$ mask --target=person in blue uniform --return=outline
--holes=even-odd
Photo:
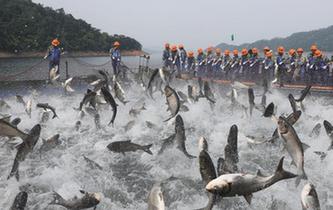
[[[52,39],[51,45],[48,49],[44,57],[44,59],[49,59],[49,71],[53,68],[55,67],[56,69],[56,73],[59,74],[60,72],[60,60],[62,52],[59,46],[60,45],[60,41],[58,39],[54,39],[53,41]]]
[[[110,49],[110,53],[111,61],[113,69],[114,75],[117,76],[120,72],[119,73],[120,69],[121,57],[120,48],[119,50],[120,46],[120,43],[117,41],[113,43],[113,48]]]

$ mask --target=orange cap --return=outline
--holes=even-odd
[[[193,51],[189,51],[188,53],[188,57],[194,57],[194,52]]]
[[[241,52],[242,55],[247,55],[248,53],[247,49],[245,48],[243,48]]]
[[[220,48],[216,48],[215,50],[216,54],[221,54],[221,49]]]
[[[279,46],[277,50],[279,54],[280,53],[284,53],[284,47],[283,46]]]
[[[266,52],[270,51],[270,48],[267,46],[266,47],[265,46],[263,50],[265,51],[263,52]]]
[[[55,39],[50,43],[54,46],[58,46],[60,43],[58,39]]]
[[[230,53],[230,52],[227,48],[224,52],[224,55],[229,55]]]
[[[116,47],[120,46],[120,43],[117,41],[115,41],[113,45],[114,46],[118,46]]]
[[[314,43],[310,48],[311,51],[314,52],[319,49],[317,47]]]
[[[296,52],[295,49],[293,49],[293,48],[289,50],[289,55],[293,56]]]
[[[297,51],[297,53],[303,53],[305,51],[301,48],[298,48]]]
[[[169,43],[165,43],[164,47],[165,45],[165,48],[169,48],[170,46],[170,44]]]
[[[252,53],[254,54],[258,54],[258,49],[256,48],[252,48]]]
[[[238,55],[239,51],[238,53],[238,49],[234,49],[233,52],[234,55]]]
[[[172,51],[174,52],[177,51],[177,46],[176,45],[172,45],[171,50]]]
[[[200,48],[197,50],[199,54],[203,53],[203,49],[201,48]]]
[[[179,49],[183,49],[184,48],[183,44],[179,44],[178,47]]]
[[[315,56],[318,57],[322,56],[322,52],[320,50],[316,50],[315,52]]]
[[[273,54],[272,51],[267,51],[266,53],[266,57],[271,58]]]

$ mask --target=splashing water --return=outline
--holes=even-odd
[[[80,120],[79,113],[72,108],[78,107],[85,90],[79,90],[71,96],[64,96],[56,92],[40,91],[38,96],[33,101],[32,119],[29,119],[22,106],[15,101],[15,93],[2,98],[12,107],[8,112],[14,117],[22,117],[22,122],[18,127],[24,131],[31,128],[40,121],[42,110],[35,108],[36,104],[46,102],[55,107],[59,117],[43,124],[41,137],[34,150],[20,165],[20,182],[13,179],[7,180],[17,150],[2,138],[0,142],[0,209],[8,209],[19,190],[26,190],[28,194],[28,209],[63,209],[63,207],[48,205],[52,200],[51,191],[56,191],[66,199],[81,195],[79,189],[91,192],[98,192],[102,194],[102,200],[96,209],[147,209],[147,196],[154,183],[168,178],[172,176],[178,178],[163,185],[162,189],[167,209],[195,209],[204,207],[208,201],[200,176],[198,159],[188,159],[176,148],[167,149],[162,155],[157,155],[163,140],[174,132],[174,121],[162,122],[170,115],[166,111],[165,96],[156,91],[154,95],[155,100],[149,99],[139,86],[134,85],[126,91],[126,99],[131,101],[124,106],[120,102],[114,128],[107,126],[113,112],[107,106],[100,111],[102,130],[96,130],[93,118],[87,115],[82,119],[82,126],[79,131],[74,131],[75,121]],[[206,137],[209,145],[209,153],[215,165],[219,157],[223,156],[230,126],[236,124],[239,130],[238,139],[240,157],[239,168],[244,172],[255,174],[258,168],[266,175],[273,173],[281,156],[286,156],[285,169],[295,173],[296,168],[288,164],[291,160],[288,154],[282,151],[280,147],[272,144],[250,145],[246,139],[246,135],[270,137],[276,127],[275,123],[263,117],[259,111],[255,110],[251,118],[247,117],[242,110],[231,110],[230,99],[227,95],[229,88],[214,85],[217,102],[213,110],[206,99],[200,99],[198,103],[187,105],[191,110],[181,114],[184,120],[186,131],[186,146],[189,154],[198,155],[198,141],[201,136]],[[331,142],[323,129],[318,137],[310,139],[309,135],[313,127],[324,120],[333,121],[333,106],[330,98],[312,95],[304,100],[306,111],[294,126],[301,140],[312,147],[305,152],[305,170],[311,183],[315,184],[323,210],[333,207],[333,180],[331,176],[333,172],[333,156],[330,151],[323,162],[313,151],[326,151]],[[295,188],[294,179],[279,182],[265,190],[255,193],[251,205],[247,204],[243,197],[235,198],[225,198],[213,208],[217,209],[301,209],[300,193],[306,181],[302,181],[299,187]],[[123,154],[114,153],[105,148],[110,142],[128,140],[141,145],[153,143],[153,156],[141,151]],[[277,114],[289,114],[291,110],[286,94],[274,89],[267,97],[267,103],[273,101],[278,107]],[[39,154],[42,138],[47,139],[59,132],[62,144],[48,152]],[[136,119],[127,114],[133,106],[140,107],[144,100],[146,107]],[[239,93],[239,102],[248,106],[247,89]],[[99,164],[103,169],[93,168],[84,160],[83,155]],[[187,92],[187,84],[179,81],[175,89]],[[130,120],[135,120],[134,126],[125,133],[124,127]],[[146,126],[146,120],[158,126],[151,129]],[[32,94],[24,94],[25,99],[31,98]],[[255,93],[260,93],[261,89],[255,89]],[[256,103],[261,102],[257,96]]]

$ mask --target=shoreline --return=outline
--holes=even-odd
[[[13,53],[4,52],[0,51],[0,59],[13,58],[33,58],[44,57],[45,53],[46,52],[25,52],[17,54]],[[64,54],[63,57],[73,56],[76,57],[104,57],[109,56],[109,53],[108,52],[104,52],[84,51],[75,51],[77,52],[72,52],[68,54]],[[134,50],[130,51],[121,51],[121,55],[124,56],[137,56],[148,55],[148,53],[141,50]]]

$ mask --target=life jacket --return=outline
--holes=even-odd
[[[61,52],[60,48],[56,47],[53,47],[50,51],[50,61],[55,62],[53,63],[58,63],[60,62],[60,58]]]

